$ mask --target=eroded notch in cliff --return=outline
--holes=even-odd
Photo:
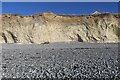
[[[83,40],[79,34],[77,34],[78,42],[83,42]]]
[[[2,33],[2,36],[5,42],[6,43],[7,43],[7,39],[4,33]]]
[[[7,31],[11,36],[15,44],[16,43],[18,42],[17,38],[12,32],[8,31]]]

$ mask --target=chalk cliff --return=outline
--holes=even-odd
[[[106,13],[100,14],[82,15],[63,15],[55,14],[51,12],[45,12],[47,13],[36,14],[29,16],[24,16],[16,14],[4,14],[0,15],[0,43],[36,43],[40,44],[40,43],[59,42],[67,42],[71,41],[88,42],[120,42],[120,24],[118,20],[120,19],[120,14],[116,14]]]

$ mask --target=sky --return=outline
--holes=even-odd
[[[75,15],[84,14],[90,14],[96,11],[103,12],[119,13],[118,12],[118,3],[116,2],[3,2],[2,5],[2,14],[14,14],[29,15],[40,13],[47,12],[53,12],[57,14],[77,14]]]

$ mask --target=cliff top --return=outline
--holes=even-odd
[[[10,16],[18,16],[27,17],[40,16],[45,16],[54,15],[58,16],[71,17],[75,17],[88,16],[95,16],[108,15],[113,15],[117,16],[120,15],[120,13],[111,13],[107,12],[105,13],[101,13],[97,11],[93,12],[95,13],[89,14],[79,14],[81,15],[75,14],[56,14],[52,12],[47,12],[35,14],[26,16],[24,16],[20,14],[2,14],[2,16],[7,16],[5,17]],[[0,13],[0,15],[1,15],[1,14]]]

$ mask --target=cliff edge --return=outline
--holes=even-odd
[[[35,43],[40,44],[40,43],[59,42],[68,42],[72,41],[85,42],[107,42],[120,42],[120,26],[119,24],[120,14],[116,14],[106,13],[100,14],[82,15],[63,15],[55,14],[51,12],[45,12],[47,13],[36,14],[29,16],[23,16],[16,14],[4,14],[0,15],[0,43]]]

